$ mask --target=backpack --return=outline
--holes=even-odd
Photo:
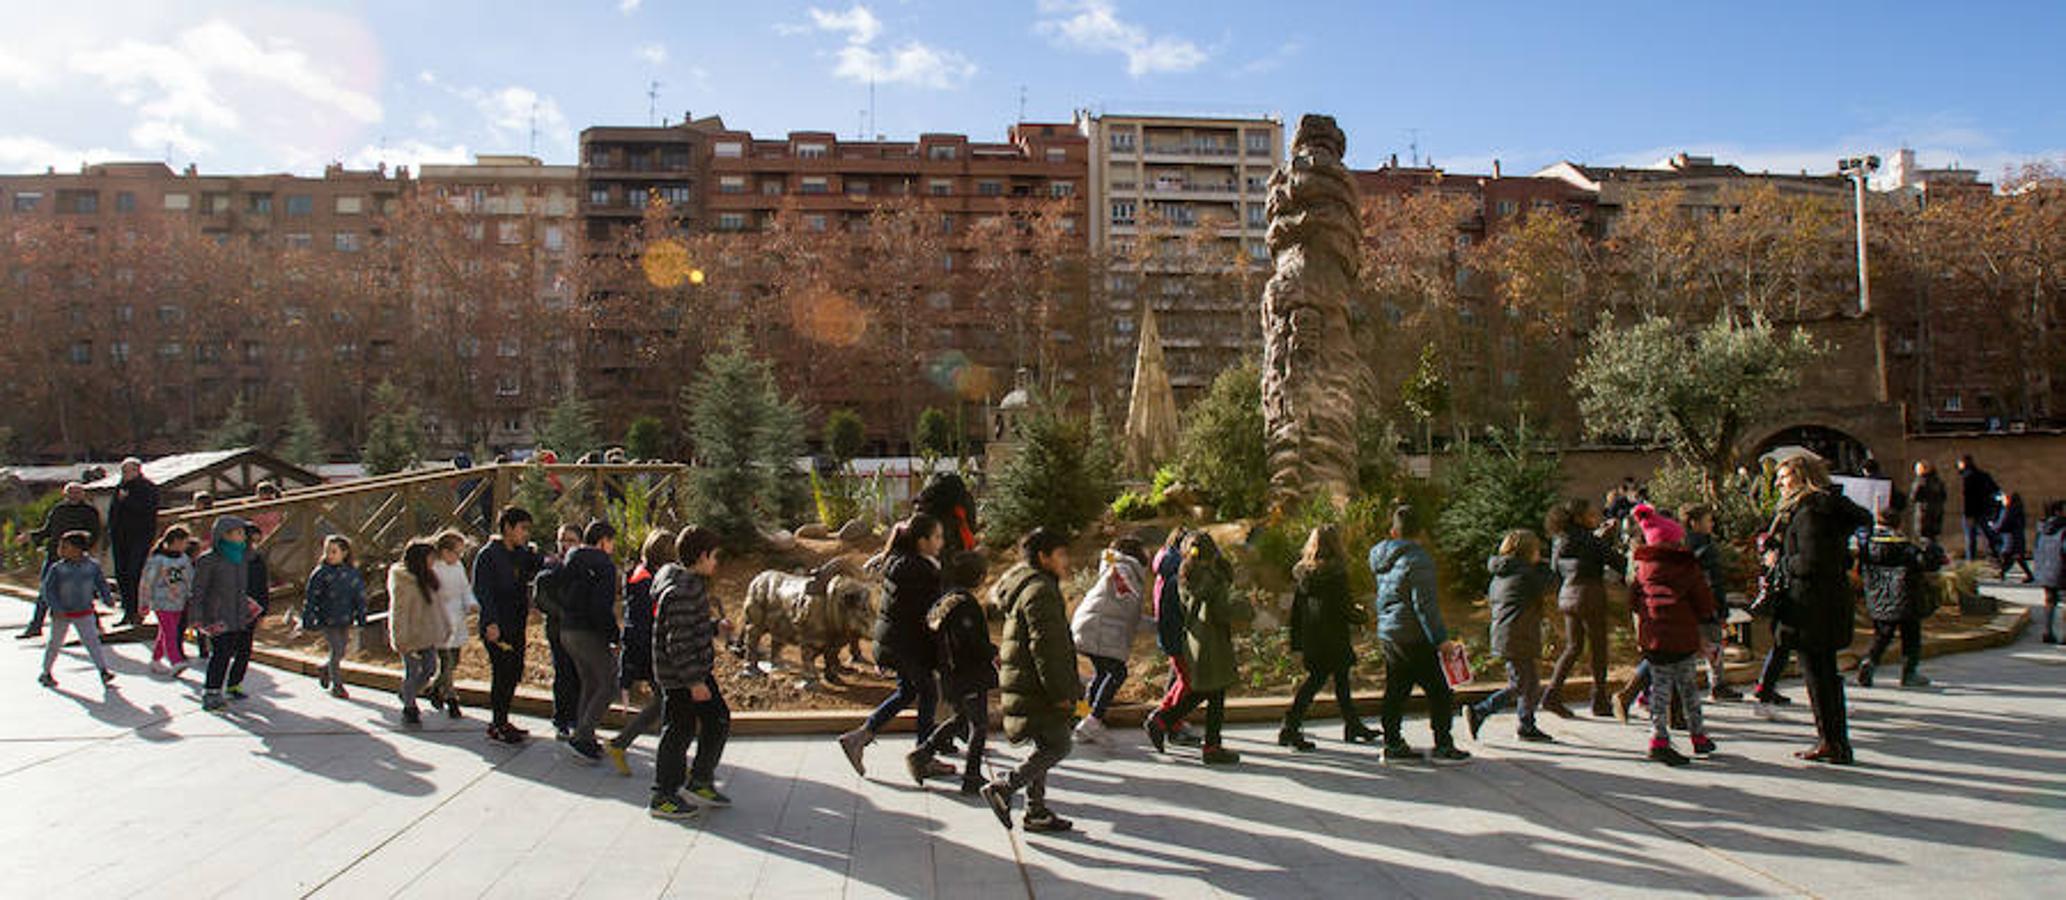
[[[534,606],[546,616],[557,619],[565,615],[565,602],[570,580],[563,565],[551,565],[543,568],[534,578],[532,584],[532,598]]]

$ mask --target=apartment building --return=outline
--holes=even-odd
[[[1270,262],[1265,245],[1267,178],[1285,159],[1282,119],[1099,114],[1083,111],[1074,120],[1087,142],[1091,248],[1112,266],[1106,292],[1118,397],[1123,397],[1130,378],[1142,298],[1151,298],[1159,319],[1169,376],[1180,403],[1205,388],[1219,371],[1260,349],[1259,291],[1268,278]]]

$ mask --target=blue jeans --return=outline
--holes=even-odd
[[[1083,654],[1091,661],[1094,671],[1088,690],[1092,717],[1102,721],[1112,701],[1127,678],[1127,668],[1125,660],[1090,654]]]
[[[1490,694],[1475,706],[1480,718],[1488,718],[1511,704],[1517,706],[1517,715],[1523,728],[1534,727],[1536,713],[1542,694],[1540,687],[1540,674],[1537,659],[1506,659],[1507,686]]]
[[[1984,541],[1987,550],[1986,556],[1994,556],[1995,536],[1990,523],[1983,519],[1978,520],[1963,516],[1961,520],[1964,532],[1963,560],[1968,561],[1987,558],[1976,554]]]
[[[49,611],[47,603],[39,590],[35,599],[31,620],[27,627],[27,632],[38,632],[43,631]],[[40,585],[41,577],[56,560],[55,556],[47,554],[39,572],[38,580]]]
[[[919,743],[923,744],[933,730],[938,703],[937,682],[930,670],[921,668],[897,668],[896,673],[896,689],[869,716],[863,726],[870,734],[879,733],[886,724],[906,708],[916,704],[916,732]]]

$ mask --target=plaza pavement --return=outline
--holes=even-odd
[[[1776,723],[1756,720],[1744,704],[1710,709],[1721,755],[1678,771],[1638,761],[1645,733],[1607,721],[1544,721],[1561,742],[1543,749],[1515,742],[1510,716],[1489,723],[1475,761],[1459,768],[1378,765],[1372,748],[1341,745],[1334,721],[1315,723],[1320,752],[1297,756],[1273,748],[1274,727],[1235,728],[1229,745],[1248,754],[1240,768],[1207,770],[1182,753],[1156,758],[1130,732],[1117,749],[1082,749],[1056,773],[1051,802],[1080,827],[1068,836],[1006,834],[983,806],[943,786],[915,789],[901,772],[906,738],[887,738],[871,750],[869,779],[855,778],[829,738],[741,738],[732,744],[719,777],[738,805],[684,825],[645,815],[652,738],[634,751],[635,778],[572,764],[549,738],[512,751],[483,741],[478,711],[407,734],[394,728],[395,698],[360,689],[348,702],[329,698],[309,679],[253,667],[254,697],[220,716],[198,710],[195,672],[176,684],[150,677],[143,645],[119,645],[115,689],[104,694],[77,646],[60,658],[56,692],[34,684],[42,643],[0,639],[0,895],[12,897],[547,897],[1116,896],[1569,897],[1690,895],[2058,897],[2066,887],[2066,649],[2039,645],[2034,630],[2012,647],[1930,661],[1938,689],[1854,691],[1857,768],[1809,768],[1787,756],[1811,739],[1801,706]],[[11,602],[0,609],[0,628],[18,630],[29,608]],[[1426,722],[1408,719],[1407,738],[1426,747]],[[1992,587],[2017,602],[2035,602],[2029,589]],[[1017,759],[1023,750],[993,746],[992,761]]]

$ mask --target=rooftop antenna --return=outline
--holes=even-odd
[[[657,99],[661,85],[659,81],[651,80],[647,93],[649,101],[649,126],[657,121]]]
[[[876,102],[876,82],[872,73],[869,84],[868,121],[867,133],[878,134],[876,113],[877,109]]]
[[[1414,167],[1420,167],[1421,163],[1419,153],[1419,145],[1418,140],[1419,128],[1408,128],[1409,140],[1409,159]]]
[[[857,129],[856,140],[866,141],[866,131],[868,115],[868,111],[864,109],[857,111]]]
[[[537,104],[535,100],[531,103],[529,119],[529,155],[535,158],[538,152],[537,147],[538,134],[537,123]]]
[[[1028,93],[1026,85],[1022,84],[1019,88],[1018,116],[1017,121],[1021,123],[1026,122],[1026,112]]]

